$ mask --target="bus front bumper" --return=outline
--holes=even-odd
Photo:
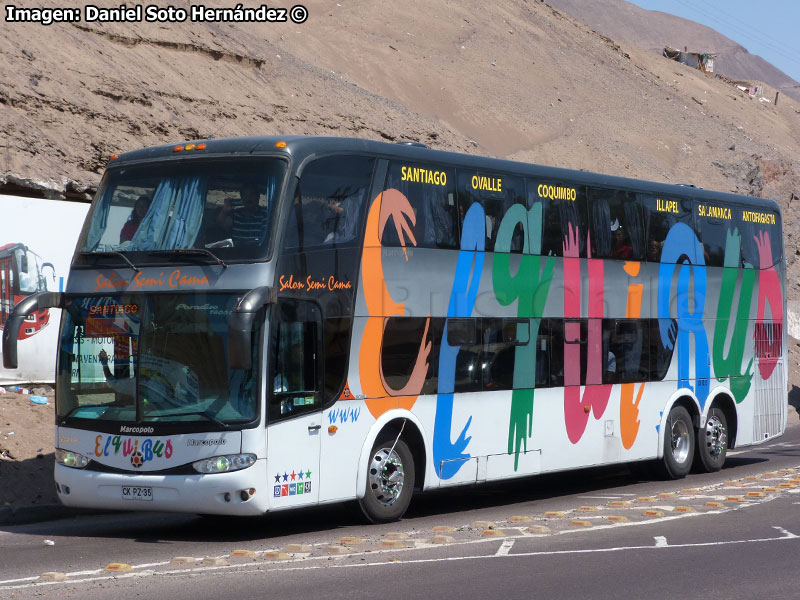
[[[264,461],[260,460],[250,467],[236,472],[201,475],[161,475],[104,473],[71,468],[56,463],[55,470],[56,489],[60,500],[65,506],[115,510],[161,511],[189,513],[253,516],[265,513],[268,507],[268,493]]]

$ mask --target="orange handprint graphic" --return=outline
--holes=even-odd
[[[399,390],[392,389],[385,383],[381,363],[381,348],[385,329],[386,317],[405,315],[405,305],[393,300],[386,286],[381,254],[383,233],[391,216],[407,261],[406,237],[415,247],[417,243],[412,228],[416,223],[416,217],[408,199],[398,190],[390,189],[377,196],[369,209],[362,259],[362,281],[364,298],[369,316],[362,338],[359,359],[359,372],[362,390],[368,410],[376,418],[388,410],[398,407],[409,409],[413,406],[422,387],[428,368],[428,359],[433,345],[427,340],[430,324],[429,318],[420,344],[419,351],[411,376],[405,386]]]

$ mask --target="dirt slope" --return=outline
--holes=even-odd
[[[0,523],[3,519],[4,509],[29,505],[58,503],[53,481],[54,451],[54,403],[52,390],[36,387],[35,391],[48,397],[48,405],[41,405],[31,402],[30,394],[15,393],[9,388],[0,389],[0,422]]]

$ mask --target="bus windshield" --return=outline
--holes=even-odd
[[[145,252],[196,249],[209,251],[223,259],[263,257],[268,251],[271,226],[286,166],[282,159],[240,159],[208,160],[127,166],[109,170],[99,189],[78,247],[80,253]],[[147,260],[142,253],[136,260]]]
[[[46,290],[47,286],[45,278],[43,274],[43,263],[41,257],[24,247],[22,247],[15,252],[19,276],[19,290],[21,294],[29,294]]]
[[[251,370],[232,369],[228,365],[227,343],[228,321],[239,296],[232,294],[175,294],[158,296],[128,295],[78,298],[70,299],[65,310],[60,339],[57,370],[59,393],[57,400],[57,417],[132,423],[203,423],[213,428],[252,422],[257,416],[257,381]],[[253,342],[253,364],[257,365],[257,344]],[[259,339],[259,331],[255,330],[253,340]]]

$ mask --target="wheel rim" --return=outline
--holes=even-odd
[[[721,420],[716,416],[712,414],[707,421],[705,432],[706,438],[706,446],[711,457],[718,458],[726,448],[727,434],[725,427]]]
[[[671,431],[671,444],[673,457],[678,464],[682,464],[686,462],[689,454],[690,437],[688,425],[682,419],[677,419],[672,422]]]
[[[405,475],[402,461],[398,453],[389,448],[381,448],[374,453],[370,464],[368,475],[369,489],[379,503],[385,506],[392,506],[400,496],[404,486]]]

